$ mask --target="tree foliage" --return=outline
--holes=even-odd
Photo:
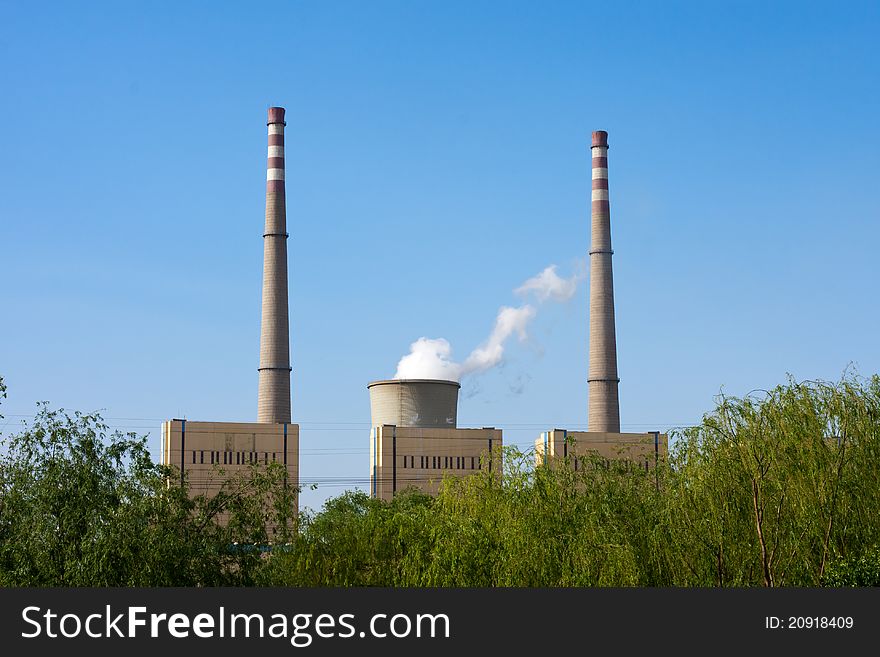
[[[232,479],[216,497],[190,497],[180,484],[179,474],[152,462],[144,439],[131,434],[111,433],[98,415],[52,411],[44,403],[31,427],[9,439],[0,465],[0,586],[177,586],[250,584],[263,559],[259,550],[244,550],[237,546],[265,545],[278,535],[291,534],[289,505],[293,494],[283,487],[283,473],[275,468],[251,470],[246,476]]]
[[[849,375],[838,383],[789,381],[786,385],[744,398],[718,397],[716,408],[697,426],[674,431],[672,452],[656,469],[649,472],[599,460],[576,473],[570,464],[532,468],[532,455],[506,448],[502,480],[485,474],[447,480],[435,500],[417,494],[401,495],[388,505],[355,492],[330,501],[320,513],[303,519],[296,550],[273,559],[268,566],[269,581],[292,585],[479,586],[777,586],[862,585],[878,583],[876,546],[880,541],[880,377],[863,380]]]
[[[180,476],[150,462],[143,438],[109,433],[97,415],[69,415],[43,407],[34,424],[9,440],[0,468],[0,585],[521,586],[868,586],[880,583],[880,376],[865,380],[850,375],[837,382],[794,382],[743,398],[721,397],[699,425],[674,431],[671,454],[650,472],[599,459],[577,471],[563,460],[535,468],[532,454],[505,447],[503,473],[445,480],[436,498],[409,490],[388,503],[351,491],[328,501],[320,511],[291,515],[294,491],[285,487],[281,470],[256,468],[229,483],[216,498],[189,497],[181,486],[167,484]]]

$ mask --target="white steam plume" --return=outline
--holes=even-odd
[[[470,373],[488,370],[501,362],[504,350],[504,343],[515,331],[522,342],[527,338],[526,326],[536,315],[536,309],[530,305],[526,304],[517,308],[503,307],[499,310],[493,330],[488,339],[484,344],[473,350],[463,364],[461,374],[465,375]]]
[[[451,346],[445,338],[431,339],[422,337],[410,345],[410,353],[402,358],[398,364],[394,379],[437,379],[458,381],[462,375],[462,365],[451,361]]]
[[[394,379],[441,379],[458,381],[465,375],[488,370],[502,362],[505,343],[515,332],[521,342],[528,337],[527,326],[537,313],[537,308],[526,303],[518,307],[503,306],[499,311],[491,334],[483,344],[472,351],[462,364],[452,360],[452,349],[450,343],[442,338],[433,339],[422,337],[410,345],[410,353],[400,359]],[[556,265],[550,265],[537,275],[529,279],[514,291],[523,297],[533,293],[539,303],[548,300],[563,302],[571,299],[584,276],[581,271],[566,279],[557,276]]]
[[[537,275],[529,279],[515,290],[516,294],[523,296],[534,293],[538,300],[542,302],[551,299],[558,302],[565,302],[571,299],[574,295],[582,275],[576,274],[567,279],[560,278],[556,271],[556,265],[550,265]]]

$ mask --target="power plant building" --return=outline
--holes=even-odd
[[[291,422],[287,242],[284,147],[285,108],[273,107],[268,110],[268,141],[264,255],[257,422],[207,422],[176,419],[162,423],[161,463],[178,467],[182,481],[187,482],[191,495],[215,495],[228,479],[255,465],[283,464],[288,485],[297,488],[299,480],[299,426]]]
[[[181,482],[185,481],[192,495],[216,495],[229,477],[242,473],[250,466],[278,463],[284,466],[288,483],[296,487],[298,480],[299,427],[295,424],[209,422],[175,419],[162,423],[161,443],[162,463],[176,466],[180,470]]]
[[[285,183],[284,108],[272,107],[268,113],[267,175],[258,395],[256,423],[203,422],[175,419],[163,423],[161,463],[178,467],[182,480],[189,482],[191,494],[215,494],[229,477],[253,465],[282,463],[290,486],[299,487],[299,426],[291,422],[291,378],[288,291],[288,264]],[[424,379],[377,380],[368,385],[371,407],[370,456],[370,494],[385,501],[409,487],[430,494],[437,493],[444,477],[464,477],[483,471],[501,475],[502,430],[492,427],[460,429],[457,425],[458,382]],[[597,131],[592,134],[589,355],[588,364],[588,432],[554,429],[543,433],[534,444],[538,464],[562,457],[578,468],[588,455],[609,459],[623,459],[649,469],[667,455],[668,436],[657,433],[620,433],[620,423],[612,261],[607,132]]]
[[[593,466],[597,457],[600,461],[621,460],[628,461],[638,468],[648,470],[655,467],[668,451],[668,436],[659,432],[637,433],[579,432],[562,429],[554,429],[543,433],[535,442],[536,465],[541,465],[556,461],[565,461],[576,471]]]
[[[565,458],[576,470],[590,457],[598,456],[602,459],[623,459],[647,468],[652,467],[668,453],[668,437],[658,432],[644,433],[620,433],[619,391],[613,281],[609,183],[608,178],[608,133],[604,131],[593,131],[591,145],[591,217],[589,325],[588,370],[588,432],[578,432],[556,429],[545,432],[535,441],[536,464],[545,464],[556,458]]]
[[[428,494],[436,494],[444,477],[463,477],[482,471],[500,474],[501,464],[502,430],[492,428],[457,428],[457,406],[460,383],[453,381],[420,379],[379,380],[368,384],[371,405],[370,462],[370,495],[388,502],[398,492],[412,488]]]

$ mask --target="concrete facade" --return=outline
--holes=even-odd
[[[255,464],[281,463],[284,467],[288,485],[296,489],[299,485],[299,426],[291,423],[287,256],[284,148],[285,109],[274,106],[268,110],[268,145],[261,328],[258,406],[258,423],[204,422],[175,419],[161,423],[161,463],[179,468],[181,481],[186,481],[191,495],[216,496],[227,480]]]
[[[591,432],[620,433],[619,402],[618,392],[619,382],[617,363],[612,263],[609,191],[608,182],[607,131],[594,131],[592,135],[591,243],[589,252],[590,260],[590,312],[588,390],[588,427]]]
[[[493,428],[473,429],[404,427],[389,425],[381,425],[371,428],[370,445],[370,495],[389,502],[397,492],[413,487],[432,496],[437,493],[444,477],[462,477],[483,471],[501,474],[501,448],[503,444],[502,430]]]
[[[219,492],[224,482],[232,476],[245,471],[252,464],[282,463],[287,473],[289,486],[298,487],[299,426],[294,424],[206,422],[175,419],[161,423],[161,464],[178,467],[188,484],[191,496],[204,494],[210,497]]]
[[[460,384],[454,381],[419,379],[385,380],[368,383],[371,406],[371,426],[390,425],[413,427],[454,428],[457,424],[457,406]]]
[[[668,455],[668,436],[659,432],[639,433],[579,432],[562,429],[554,429],[543,433],[535,442],[536,466],[554,461],[562,463],[562,459],[569,458],[570,466],[577,470],[584,466],[591,465],[585,457],[597,456],[606,460],[625,460],[631,462],[634,466],[648,470]]]
[[[284,108],[274,107],[268,110],[268,145],[266,203],[264,238],[264,255],[258,401],[258,423],[291,423],[290,379],[291,375],[289,342],[287,232],[286,215],[284,137]]]

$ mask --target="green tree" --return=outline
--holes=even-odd
[[[0,585],[218,585],[383,586],[863,586],[880,584],[880,376],[864,379],[847,374],[838,382],[792,382],[742,398],[722,396],[697,426],[676,430],[670,455],[649,472],[623,462],[584,458],[577,470],[565,459],[535,468],[534,454],[507,447],[492,460],[504,469],[444,480],[435,498],[410,489],[387,503],[353,491],[329,500],[319,512],[295,515],[296,488],[286,485],[284,467],[256,467],[228,481],[216,497],[189,496],[177,473],[151,463],[142,437],[109,432],[98,416],[58,413],[43,406],[32,426],[9,440],[0,464]]]
[[[7,440],[0,465],[0,586],[122,586],[245,585],[252,583],[265,562],[260,549],[274,540],[283,542],[293,536],[295,511],[290,507],[296,491],[286,486],[280,468],[252,469],[239,478],[231,478],[216,497],[190,497],[178,474],[151,461],[144,437],[110,431],[98,415],[51,410],[43,403],[32,425]]]
[[[871,583],[876,554],[866,547],[880,543],[880,459],[880,379],[847,376],[838,382],[794,382],[743,398],[722,396],[698,426],[678,430],[671,454],[650,472],[628,467],[625,462],[587,461],[577,472],[568,462],[533,468],[533,454],[505,448],[503,477],[481,473],[462,479],[446,479],[435,499],[404,492],[388,504],[354,492],[329,501],[321,512],[303,518],[295,551],[270,558],[272,581],[302,585],[463,586],[807,586],[833,582]]]
[[[832,561],[823,579],[823,585],[831,587],[880,587],[880,546],[872,546],[859,555],[848,558],[838,558]]]

